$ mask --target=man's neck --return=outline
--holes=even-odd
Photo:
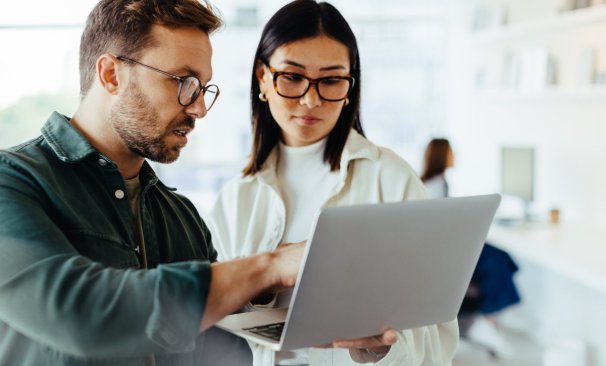
[[[108,117],[107,110],[102,110],[98,106],[103,104],[98,103],[96,104],[85,98],[80,104],[77,110],[71,120],[71,124],[88,140],[90,144],[115,163],[124,179],[130,179],[138,175],[141,168],[144,162],[144,158],[136,154],[129,149],[111,126]]]

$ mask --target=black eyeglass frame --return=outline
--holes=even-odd
[[[271,74],[272,74],[274,89],[278,95],[285,98],[292,99],[297,99],[302,97],[307,94],[312,85],[315,85],[316,91],[319,97],[323,100],[330,102],[338,102],[347,99],[355,83],[355,79],[352,75],[338,76],[328,76],[314,79],[298,73],[291,72],[279,71],[275,69],[270,65],[266,64]],[[308,86],[302,94],[298,96],[286,96],[280,93],[278,89],[277,80],[281,75],[290,75],[302,78],[308,80]],[[319,82],[332,79],[340,79],[349,81],[349,87],[347,92],[344,97],[337,99],[329,99],[322,96],[319,89]]]
[[[203,86],[200,80],[196,76],[190,75],[183,77],[178,76],[156,68],[142,63],[140,62],[121,55],[115,57],[121,61],[133,63],[147,68],[162,74],[178,81],[179,85],[177,98],[180,105],[186,107],[190,106],[197,100],[201,93],[206,95],[206,91],[211,87],[216,88],[216,95],[213,101],[210,106],[206,106],[207,113],[212,107],[215,103],[220,93],[219,87],[215,84],[210,84]],[[199,86],[197,90],[193,94],[189,103],[181,103],[181,94],[184,83],[187,78],[193,78],[197,80]]]

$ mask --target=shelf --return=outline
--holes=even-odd
[[[604,22],[606,25],[606,5],[599,5],[571,11],[564,13],[551,16],[539,20],[510,25],[488,30],[472,32],[471,42],[478,45],[496,42],[501,42],[518,38],[541,35],[546,33],[566,30],[572,28],[584,27],[595,23]]]
[[[499,101],[532,101],[543,100],[547,101],[551,100],[560,101],[594,101],[603,103],[606,102],[606,86],[601,87],[571,88],[549,88],[539,91],[529,91],[510,89],[495,89],[479,90],[475,92],[476,98],[492,102]]]

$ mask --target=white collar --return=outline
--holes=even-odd
[[[356,130],[351,129],[342,153],[340,167],[347,167],[352,160],[363,159],[378,160],[379,156],[379,148],[361,135]],[[257,179],[269,185],[276,186],[277,182],[276,167],[279,156],[279,148],[277,145],[271,152],[267,158],[261,170],[253,176],[247,176],[242,179],[246,182]],[[340,169],[340,174],[341,180],[345,180],[347,173],[347,169]]]

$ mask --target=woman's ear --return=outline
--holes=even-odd
[[[264,83],[264,78],[266,74],[267,71],[265,65],[262,61],[258,60],[257,59],[256,65],[256,69],[255,74],[260,87],[261,91],[264,89],[260,86]]]

